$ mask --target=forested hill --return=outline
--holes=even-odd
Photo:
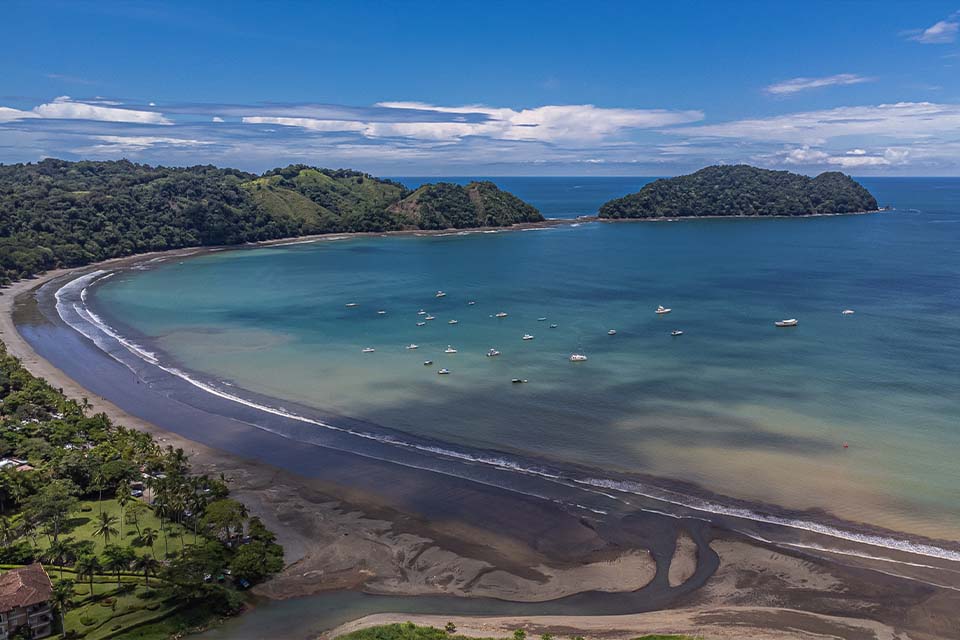
[[[193,246],[231,244],[319,233],[498,226],[543,220],[536,208],[486,182],[464,187],[443,184],[411,191],[398,183],[350,170],[333,170],[297,165],[271,170],[261,176],[237,170],[205,166],[181,168],[155,167],[125,161],[75,162],[50,159],[33,164],[0,165],[0,284],[57,267],[69,267],[136,253]],[[429,206],[411,206],[403,200],[409,197],[419,200],[423,192],[430,191]],[[464,205],[464,194],[473,207],[468,211]]]
[[[657,180],[646,185],[638,192],[606,203],[598,210],[601,218],[637,218],[723,216],[795,216],[872,211],[878,209],[877,200],[861,185],[841,172],[825,172],[813,178],[785,171],[773,171],[745,165],[709,166],[689,175]]]

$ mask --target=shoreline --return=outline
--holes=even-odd
[[[95,411],[104,411],[119,423],[152,433],[165,444],[183,447],[198,469],[227,473],[237,498],[249,504],[253,513],[261,512],[269,527],[278,529],[294,569],[268,585],[260,592],[269,597],[287,597],[324,590],[369,587],[371,582],[400,567],[402,578],[380,592],[422,594],[457,593],[452,587],[440,592],[427,574],[436,566],[454,567],[454,572],[475,571],[474,575],[489,575],[504,566],[513,571],[512,577],[501,576],[493,591],[462,592],[458,595],[516,596],[518,583],[523,595],[538,591],[541,599],[549,600],[584,591],[584,575],[575,571],[548,576],[543,566],[591,566],[605,577],[588,584],[595,590],[633,590],[644,586],[639,582],[624,583],[621,568],[610,560],[626,555],[621,548],[619,555],[608,542],[584,555],[570,554],[570,548],[547,554],[530,546],[533,539],[519,540],[505,534],[496,540],[489,530],[448,522],[437,525],[409,512],[399,511],[381,499],[359,489],[324,483],[248,458],[240,457],[167,431],[91,393],[34,351],[14,326],[12,315],[15,300],[57,277],[102,266],[119,267],[128,261],[139,262],[152,257],[183,257],[227,248],[192,248],[115,259],[73,270],[60,270],[9,286],[0,297],[0,335],[11,354],[21,358],[26,368],[73,396],[91,396]],[[391,557],[372,569],[368,563],[372,549],[385,548],[392,554],[417,554],[412,567],[406,558]],[[563,525],[572,532],[567,547],[582,545],[584,532],[573,522]],[[768,553],[762,544],[742,544],[751,551],[740,551],[747,555]],[[311,555],[334,540],[335,551],[324,555]],[[356,545],[329,535],[332,528],[342,538],[364,538]],[[352,238],[360,234],[333,237],[301,238],[292,241]],[[290,239],[228,248],[290,243]],[[319,544],[315,536],[325,528],[327,534]],[[417,583],[417,557],[422,580]],[[564,220],[553,224],[571,224],[578,220]],[[562,514],[560,520],[571,520],[569,514]],[[528,576],[521,584],[515,580]],[[708,533],[714,539],[719,532]]]

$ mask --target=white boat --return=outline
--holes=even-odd
[[[452,319],[448,321],[448,324],[453,325],[458,324],[458,320]]]
[[[501,312],[503,311],[496,313],[495,316],[497,318],[503,318],[508,316],[509,315],[505,312]]]
[[[672,331],[671,332],[671,336],[678,336],[683,335],[684,332],[681,330],[674,330]]]
[[[416,344],[410,343],[406,348],[407,350],[411,350],[418,349],[418,345]]]
[[[529,381],[527,379],[515,378],[513,378],[512,381],[513,384],[521,384],[526,383]]]
[[[362,349],[362,353],[371,353],[375,352],[375,349],[371,347],[367,347]]]
[[[793,327],[798,325],[798,319],[784,319],[786,320],[777,321],[774,323],[776,327]]]
[[[426,322],[422,321],[416,323],[417,326],[425,326],[426,324]]]
[[[427,314],[428,313],[424,310],[422,309],[417,312],[418,317],[419,316],[422,316]]]
[[[431,360],[427,360],[423,362],[424,366],[429,366],[433,364],[433,361]]]
[[[587,361],[587,356],[583,354],[578,353],[574,353],[569,356],[569,361],[574,362],[578,362]]]
[[[667,314],[671,312],[673,310],[670,308],[666,308],[661,305],[658,305],[658,307],[655,312],[658,314]]]
[[[379,315],[386,315],[387,312],[384,310],[378,310],[377,313]]]
[[[547,318],[545,317],[539,317],[538,319],[537,317],[537,321],[542,322],[547,320]]]
[[[855,311],[851,309],[847,309],[842,311],[842,315],[852,315],[856,312]]]
[[[608,335],[613,336],[617,334],[617,332],[615,329],[611,329],[607,331]]]
[[[441,291],[437,291],[435,295],[436,298],[441,298],[446,296],[447,295],[445,292]]]
[[[352,308],[358,306],[358,303],[352,302],[350,303],[345,304],[345,307],[350,308]]]
[[[496,349],[490,348],[486,354],[487,357],[494,357],[498,356],[502,353]]]
[[[534,336],[530,334],[524,334],[522,338],[522,340],[528,341],[534,339]]]
[[[558,325],[556,324],[551,324],[549,327],[549,328],[554,329],[558,327]]]
[[[441,368],[438,372],[439,375],[445,375],[450,374],[450,370],[446,368]]]
[[[431,315],[424,316],[426,321],[430,321],[435,319],[435,317]]]
[[[448,354],[452,354],[457,353],[456,349],[449,345],[448,345],[446,349],[445,348],[444,353]]]
[[[471,300],[470,302],[469,300],[467,304],[471,306],[476,304],[476,302]]]

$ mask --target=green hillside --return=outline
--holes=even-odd
[[[543,217],[537,209],[509,193],[501,190],[491,182],[472,182],[465,186],[442,182],[422,186],[388,209],[400,225],[406,228],[432,229],[455,228],[467,228],[485,226],[506,226],[519,223],[542,221]]]

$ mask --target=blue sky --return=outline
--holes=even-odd
[[[8,2],[0,10],[0,162],[32,161],[47,157],[133,160],[169,164],[213,163],[257,171],[292,162],[356,168],[384,175],[673,175],[711,164],[741,162],[808,173],[839,169],[856,175],[960,175],[960,2],[532,2],[230,2]]]

